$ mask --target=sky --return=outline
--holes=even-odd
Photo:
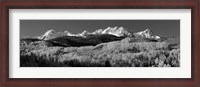
[[[27,36],[31,37],[43,35],[47,30],[53,29],[58,32],[67,31],[68,31],[75,34],[78,33],[80,33],[85,30],[92,32],[98,29],[105,29],[108,27],[113,27],[117,26],[119,27],[123,27],[127,30],[131,31],[136,32],[142,31],[146,29],[150,29],[155,35],[160,35],[170,37],[180,37],[180,20],[20,20],[20,36]]]

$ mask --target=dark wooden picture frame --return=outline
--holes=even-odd
[[[2,1],[1,4],[1,64],[1,86],[132,86],[136,87],[140,86],[145,87],[158,87],[162,86],[167,87],[173,86],[174,87],[200,87],[199,78],[200,80],[199,68],[200,64],[199,57],[199,16],[199,4],[198,0],[167,0],[163,1],[159,0],[155,1],[156,0],[144,0],[140,1],[134,0],[133,1],[127,0],[114,0],[108,1],[104,0],[100,1],[99,0],[95,1],[90,0],[76,1],[71,0],[63,1],[42,1],[38,0],[34,1],[22,1],[18,0],[20,1]],[[158,78],[135,78],[127,79],[129,78],[124,79],[116,78],[118,79],[106,78],[101,79],[99,78],[94,78],[90,79],[86,78],[77,78],[79,79],[71,78],[65,79],[57,78],[52,79],[54,78],[45,79],[47,78],[31,79],[33,78],[25,79],[19,79],[9,78],[9,74],[8,76],[9,70],[9,9],[70,9],[68,8],[73,9],[127,9],[191,9],[192,11],[192,35],[192,58],[192,70],[192,74],[191,79],[186,79],[178,78],[174,79]]]

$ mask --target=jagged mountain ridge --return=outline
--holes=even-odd
[[[140,37],[147,38],[160,39],[161,37],[157,35],[154,35],[152,31],[150,29],[146,29],[146,30],[135,33],[136,34],[140,36]]]
[[[43,35],[37,38],[44,40],[47,40],[63,36],[73,36],[86,38],[87,36],[94,35],[101,35],[106,34],[113,35],[119,37],[135,37],[146,38],[153,39],[157,40],[161,38],[160,36],[156,35],[154,35],[152,31],[150,29],[146,29],[146,30],[134,33],[131,33],[128,31],[123,27],[119,27],[115,26],[117,27],[108,27],[105,29],[99,29],[93,32],[91,32],[91,33],[85,30],[81,33],[75,34],[71,33],[68,31],[61,32],[57,32],[54,30],[53,29],[49,30]]]

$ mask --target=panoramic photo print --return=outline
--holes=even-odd
[[[20,20],[20,67],[180,67],[180,20]]]

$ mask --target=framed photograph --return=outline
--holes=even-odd
[[[137,86],[148,87],[162,86],[165,87],[199,87],[199,34],[199,4],[198,0],[194,1],[189,0],[179,1],[181,0],[169,1],[145,1],[130,1],[126,0],[108,1],[92,1],[88,0],[84,1],[74,1],[70,0],[66,1],[36,1],[1,1],[1,37],[2,41],[1,48],[1,75],[2,81],[1,85],[6,86],[128,86],[139,87]]]

